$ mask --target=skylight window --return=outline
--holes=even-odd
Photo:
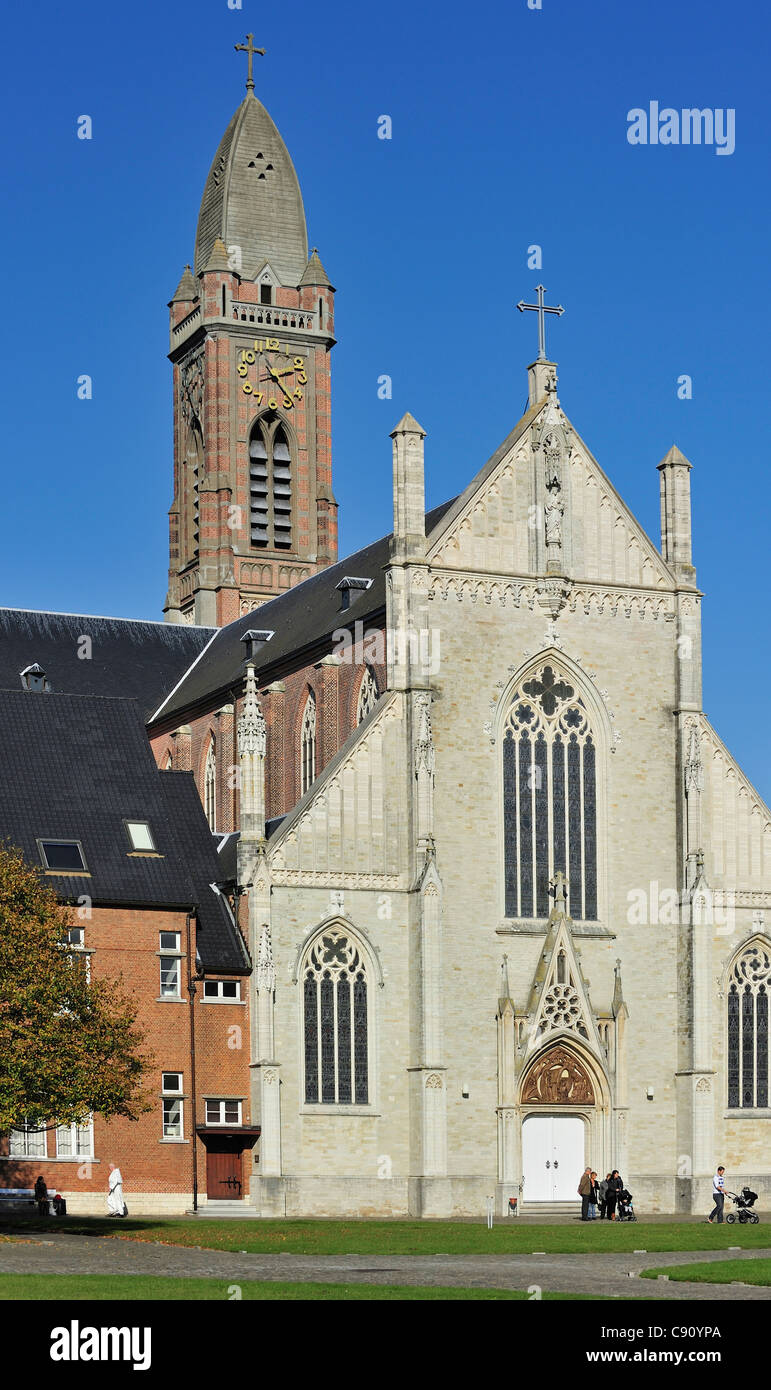
[[[156,846],[148,823],[143,821],[127,821],[125,823],[131,846],[133,851],[143,851],[156,852]]]
[[[73,872],[77,873],[88,872],[82,848],[79,841],[54,840],[37,840],[43,864],[48,871],[62,873]]]

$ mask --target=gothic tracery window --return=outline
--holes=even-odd
[[[285,549],[292,548],[292,492],[291,453],[287,432],[278,417],[271,412],[257,421],[252,429],[249,444],[251,526],[251,540],[254,547]]]
[[[758,940],[745,947],[735,960],[730,973],[727,1001],[727,1048],[728,1108],[767,1108],[769,1104],[769,992],[771,988],[771,944]]]
[[[316,701],[313,693],[309,692],[303,717],[301,732],[301,795],[305,794],[315,779],[316,773]]]
[[[216,825],[216,753],[215,742],[213,737],[210,741],[205,764],[204,775],[204,807],[206,816],[211,829],[215,831]]]
[[[597,853],[596,746],[585,702],[552,665],[548,664],[520,685],[512,699],[505,723],[503,749],[505,913],[508,917],[541,918],[550,914],[549,881],[559,869],[564,873],[568,886],[570,916],[577,921],[597,918]]]
[[[358,699],[356,723],[360,724],[373,707],[378,698],[378,691],[374,673],[368,665],[362,678]]]
[[[308,951],[302,972],[304,1041],[305,1104],[367,1104],[369,1099],[368,1026],[368,995],[366,966],[359,946],[347,931],[334,928],[324,931]]]

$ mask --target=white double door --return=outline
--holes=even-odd
[[[522,1143],[523,1160],[522,1167],[524,1180],[523,1201],[568,1201],[576,1198],[576,1191],[585,1166],[584,1149],[585,1122],[578,1116],[572,1115],[545,1114],[527,1116],[523,1122]]]

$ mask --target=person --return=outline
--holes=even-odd
[[[38,1209],[38,1214],[42,1217],[47,1217],[49,1214],[49,1206],[47,1185],[42,1175],[39,1175],[36,1181],[34,1189],[35,1199]]]
[[[580,1180],[577,1191],[581,1198],[581,1221],[588,1221],[588,1210],[592,1190],[591,1169],[587,1166]]]
[[[724,1179],[725,1168],[721,1165],[717,1169],[713,1179],[713,1189],[714,1207],[708,1219],[710,1225],[716,1216],[718,1225],[723,1223],[723,1212],[725,1196],[725,1177]]]
[[[107,1204],[110,1215],[121,1217],[126,1215],[126,1209],[123,1197],[123,1182],[120,1169],[114,1165],[110,1163]]]
[[[599,1209],[599,1219],[605,1218],[608,1184],[610,1180],[611,1174],[607,1172],[606,1178],[600,1181],[598,1185]]]
[[[618,1171],[613,1169],[608,1183],[606,1201],[606,1217],[613,1222],[616,1218],[616,1214],[615,1209],[619,1194],[623,1189],[623,1182]]]
[[[593,1170],[590,1175],[591,1181],[591,1190],[588,1211],[588,1218],[591,1222],[597,1218],[598,1187],[597,1178],[597,1173]]]

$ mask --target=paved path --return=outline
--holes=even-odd
[[[159,1245],[131,1240],[52,1233],[36,1236],[31,1231],[0,1245],[0,1273],[22,1273],[146,1275],[221,1279],[225,1285],[248,1279],[298,1282],[357,1283],[528,1289],[533,1283],[545,1291],[590,1293],[602,1297],[643,1297],[671,1300],[771,1300],[771,1287],[707,1285],[638,1279],[641,1269],[731,1258],[771,1257],[771,1250],[649,1253],[644,1255],[606,1254],[374,1256],[355,1255],[329,1256],[282,1254],[245,1254]]]

